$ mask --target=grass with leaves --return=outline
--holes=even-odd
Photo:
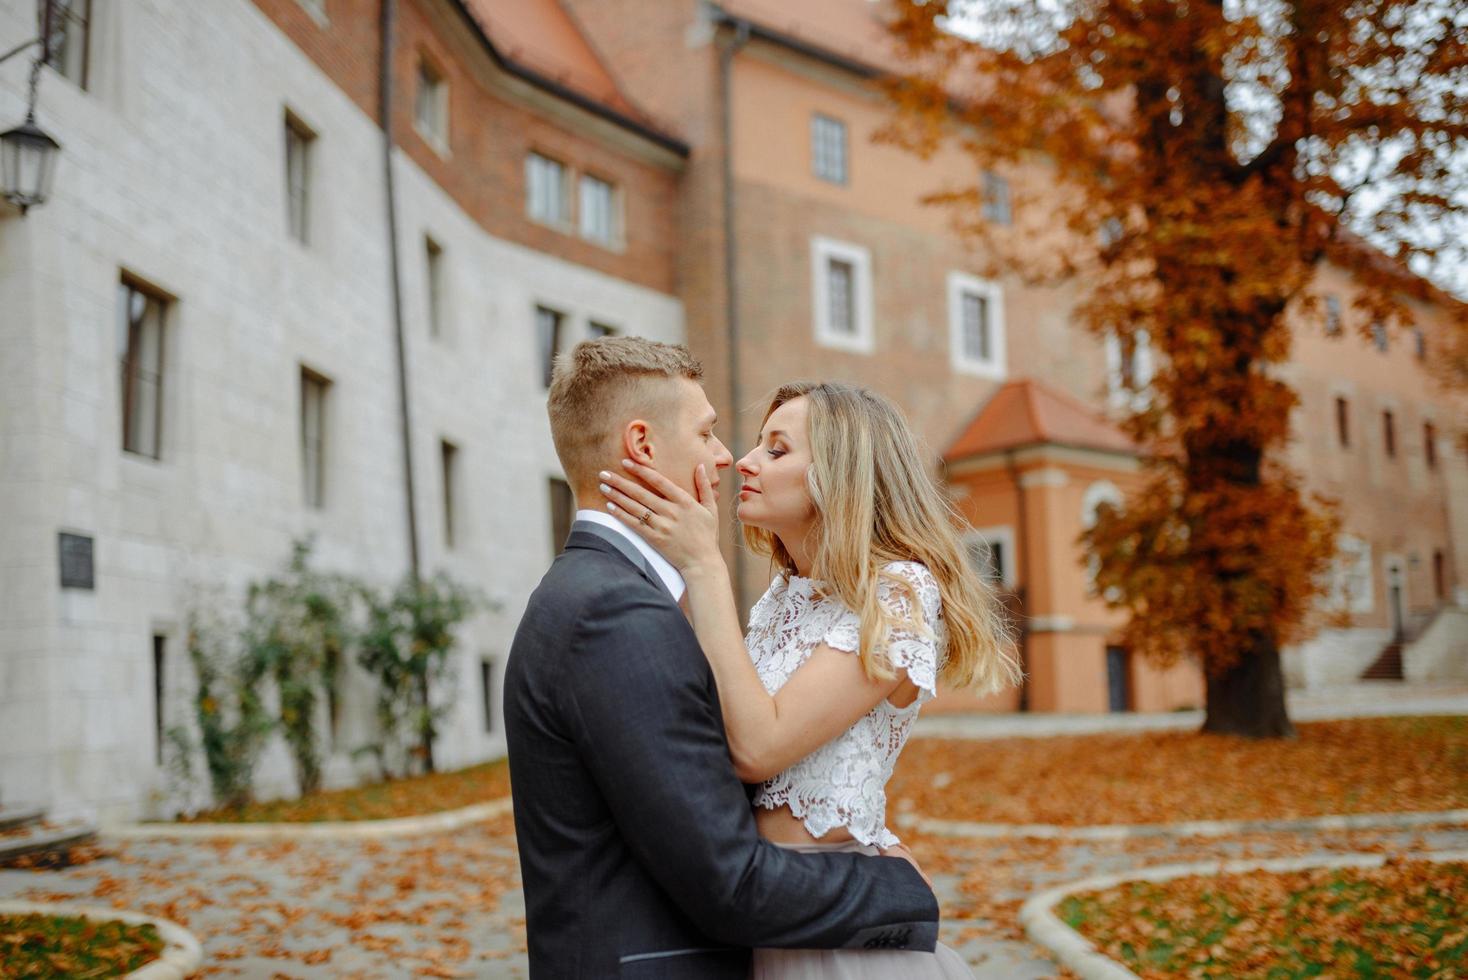
[[[1355,719],[1300,724],[1295,739],[1259,740],[1176,731],[974,741],[914,739],[904,751],[888,791],[893,812],[908,811],[943,819],[1006,823],[1049,823],[1069,826],[1214,820],[1283,819],[1342,813],[1441,811],[1468,807],[1468,715]]]
[[[185,818],[183,822],[239,822],[243,823],[351,821],[388,819],[422,815],[460,808],[501,798],[509,794],[508,763],[502,759],[459,770],[390,780],[352,788],[316,792],[299,798],[251,803],[241,807],[210,810]]]
[[[1056,913],[1108,955],[1119,960],[1142,977],[1275,978],[1282,980],[1321,976],[1450,978],[1468,976],[1468,922],[1461,911],[1468,906],[1468,864],[1394,860],[1379,868],[1321,869],[1284,873],[1259,872],[1219,876],[1194,876],[1161,883],[1129,882],[1105,891],[1068,897]]]
[[[38,980],[54,978],[77,980],[122,976],[160,957],[165,944],[153,925],[135,925],[117,921],[102,922],[73,917],[38,914],[0,914],[0,975],[17,980]]]

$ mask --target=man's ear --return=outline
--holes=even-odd
[[[634,419],[625,426],[623,433],[623,449],[624,457],[642,465],[653,465],[654,453],[649,423],[642,419]]]

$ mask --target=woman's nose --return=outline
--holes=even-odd
[[[756,475],[756,467],[752,459],[755,455],[755,451],[747,454],[739,460],[736,466],[737,471],[742,475],[751,476]]]

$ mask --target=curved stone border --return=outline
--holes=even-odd
[[[203,963],[203,952],[199,940],[185,928],[172,921],[142,914],[98,906],[64,903],[48,903],[5,900],[0,902],[0,913],[39,914],[80,918],[96,921],[121,921],[134,925],[150,924],[156,927],[166,946],[158,958],[125,975],[125,980],[182,980],[195,972]]]
[[[495,800],[458,809],[411,817],[375,820],[298,823],[198,823],[186,824],[152,823],[124,824],[102,828],[101,835],[107,838],[128,840],[145,839],[199,839],[255,841],[335,839],[339,840],[380,839],[411,836],[449,831],[503,815],[511,809],[511,798],[507,796]]]
[[[1380,867],[1389,859],[1424,860],[1439,862],[1468,860],[1468,850],[1409,852],[1388,855],[1359,853],[1330,856],[1261,860],[1212,861],[1169,865],[1089,877],[1047,889],[1032,896],[1020,907],[1019,920],[1030,939],[1054,954],[1061,964],[1087,980],[1138,980],[1138,975],[1119,962],[1103,954],[1080,933],[1061,921],[1053,912],[1054,907],[1069,895],[1107,889],[1132,881],[1162,882],[1192,875],[1216,875],[1257,871],[1287,872],[1321,868]]]
[[[1257,832],[1301,831],[1336,831],[1373,828],[1406,828],[1438,824],[1468,825],[1468,808],[1447,811],[1332,815],[1292,819],[1217,821],[1198,821],[1151,824],[1071,826],[1048,824],[1009,824],[956,821],[925,817],[915,814],[900,814],[895,819],[899,825],[939,836],[994,839],[1007,838],[1037,838],[1079,840],[1114,840],[1159,836],[1182,837],[1222,837]]]

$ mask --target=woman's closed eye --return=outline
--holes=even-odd
[[[768,455],[773,459],[777,459],[784,455],[785,451],[776,447],[770,447],[767,451]]]

